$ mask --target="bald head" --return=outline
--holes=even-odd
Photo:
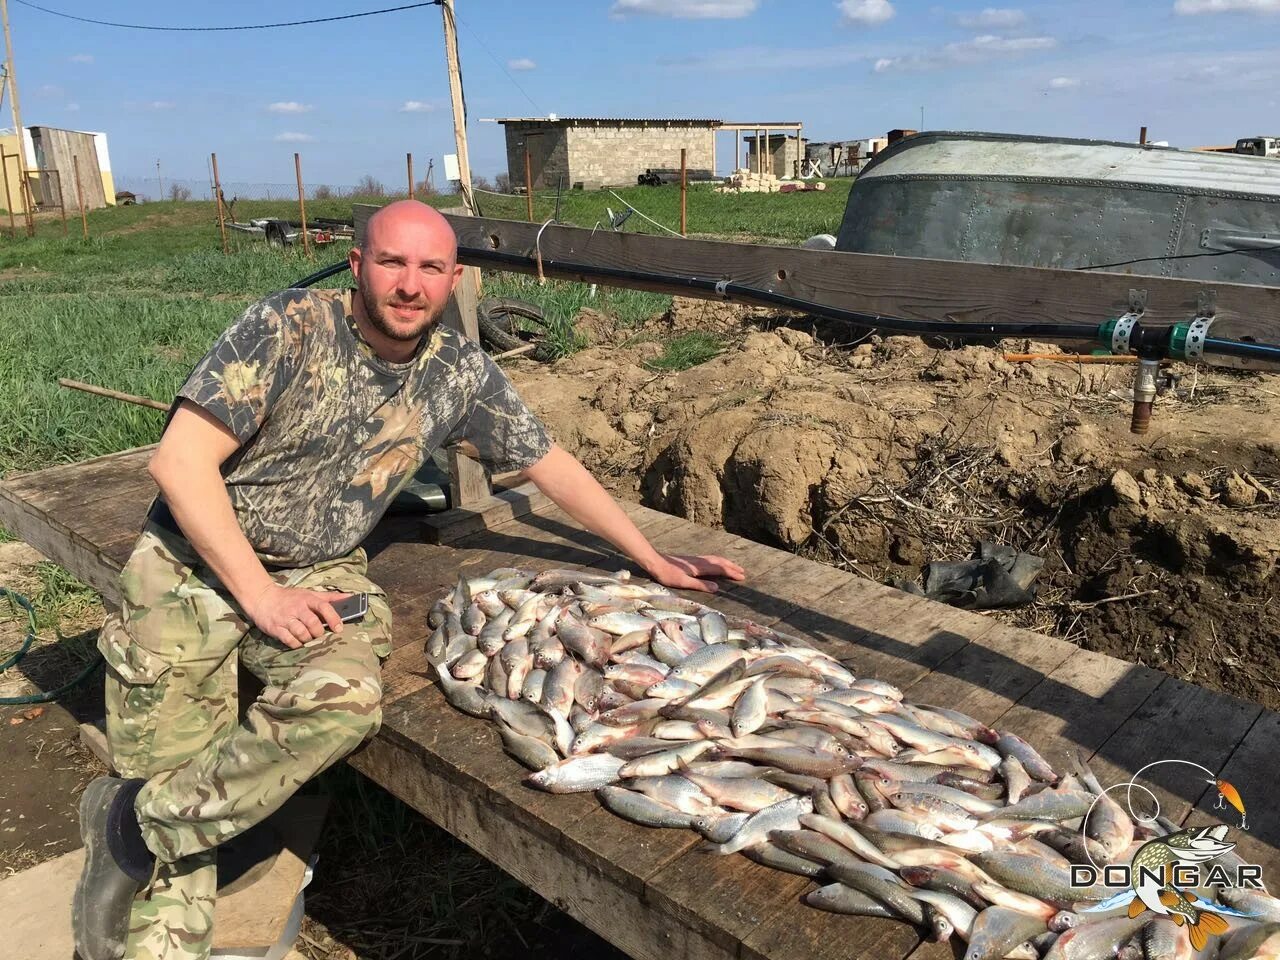
[[[447,220],[432,207],[414,200],[401,200],[380,209],[368,220],[363,245],[350,251],[349,262],[360,296],[355,308],[358,321],[372,328],[365,333],[372,341],[381,339],[387,354],[411,353],[421,335],[439,319],[463,270],[457,263],[457,239]]]
[[[455,235],[447,220],[434,208],[420,201],[408,199],[394,202],[376,211],[367,222],[363,247],[367,254],[372,249],[380,249],[384,246],[407,246],[444,255],[451,261],[456,261],[457,244]]]

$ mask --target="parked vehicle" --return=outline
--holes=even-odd
[[[1280,137],[1258,136],[1260,137],[1244,138],[1238,140],[1235,147],[1235,153],[1252,156],[1280,159]]]

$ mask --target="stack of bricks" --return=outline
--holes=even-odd
[[[725,179],[724,183],[716,188],[717,192],[763,192],[768,193],[779,192],[783,182],[773,174],[769,172],[761,173],[741,168]]]

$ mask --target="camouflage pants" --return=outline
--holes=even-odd
[[[148,523],[121,575],[122,609],[104,622],[98,645],[108,664],[106,687],[107,729],[113,763],[121,776],[149,778],[135,804],[145,840],[158,859],[156,879],[134,902],[126,960],[190,960],[209,956],[216,889],[216,846],[270,816],[304,783],[372,736],[380,725],[380,659],[390,654],[391,614],[382,591],[367,578],[364,550],[313,566],[276,572],[272,577],[284,585],[369,593],[369,616],[295,650],[259,633],[186,541]],[[237,671],[241,662],[267,686],[238,721]]]

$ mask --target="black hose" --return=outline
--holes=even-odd
[[[620,286],[629,281],[714,293],[727,300],[737,297],[830,319],[902,334],[935,335],[994,341],[1007,338],[1026,337],[1055,342],[1098,342],[1099,325],[1035,322],[977,323],[905,319],[838,308],[720,278],[703,278],[578,263],[542,258],[543,269],[572,273],[579,282],[618,281]],[[1218,338],[1206,338],[1203,352],[1280,363],[1280,345],[1256,343]],[[502,267],[526,270],[536,261],[530,256],[459,246],[458,259],[468,265]],[[305,287],[341,272],[348,264],[343,261],[299,281],[295,287]]]
[[[1256,343],[1207,337],[1203,348],[1206,353],[1212,352],[1224,355],[1256,359],[1262,359],[1280,362],[1280,345]]]
[[[301,288],[310,286],[337,274],[348,268],[349,264],[345,259],[308,276],[298,281],[292,285],[292,288]]]

